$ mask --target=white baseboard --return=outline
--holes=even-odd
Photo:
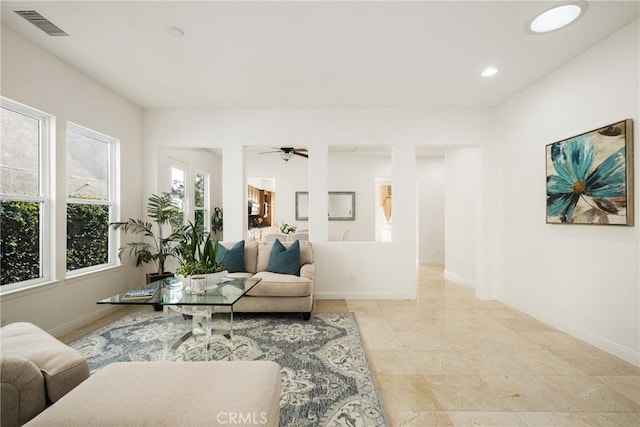
[[[486,301],[493,300],[497,300],[497,298],[495,294],[491,293],[485,293],[480,290],[481,289],[476,288],[475,296],[477,299]]]
[[[421,260],[417,263],[420,265],[425,266],[443,266],[444,264],[444,260]]]
[[[416,294],[404,293],[395,293],[363,292],[317,292],[313,294],[315,299],[342,299],[361,300],[368,299],[389,300],[398,300],[403,299],[416,300]]]
[[[55,337],[59,337],[72,332],[93,322],[117,310],[121,310],[124,306],[111,305],[105,304],[96,310],[73,320],[57,327],[47,331],[49,333]]]
[[[500,301],[540,321],[569,334],[583,341],[634,365],[640,367],[640,353],[633,350],[592,332],[581,328],[576,328],[570,325],[566,322],[553,316],[546,312],[529,306],[518,301],[507,298]]]
[[[449,280],[461,285],[468,286],[474,288],[476,288],[476,281],[457,274],[445,269],[444,272],[444,279]]]

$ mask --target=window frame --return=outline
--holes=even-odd
[[[44,284],[52,280],[52,266],[51,225],[55,223],[55,217],[51,205],[51,171],[50,154],[54,149],[55,140],[53,136],[55,127],[55,117],[50,114],[44,112],[9,99],[0,95],[0,107],[18,114],[24,115],[38,121],[38,196],[33,196],[9,193],[0,193],[0,201],[18,201],[40,203],[39,218],[40,229],[39,234],[39,277],[0,286],[0,294]]]
[[[120,141],[115,138],[69,121],[68,122],[65,130],[68,142],[68,135],[71,129],[76,133],[89,138],[95,139],[108,145],[108,177],[107,192],[108,196],[106,200],[80,199],[68,197],[69,192],[67,178],[67,170],[65,169],[65,229],[66,231],[67,211],[68,204],[79,204],[109,206],[109,223],[118,221],[119,215],[118,211],[120,190],[118,177],[120,156],[119,154],[120,146]],[[67,254],[68,248],[66,243],[67,233],[65,230],[65,249],[64,253],[65,261],[65,277],[70,278],[89,273],[104,270],[118,265],[117,257],[118,243],[117,235],[113,227],[108,226],[108,258],[107,263],[104,263],[69,271],[67,268]],[[67,154],[65,151],[65,159]]]

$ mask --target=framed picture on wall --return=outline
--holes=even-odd
[[[546,150],[546,222],[552,224],[585,224],[634,226],[633,198],[633,121],[628,119],[547,145]]]

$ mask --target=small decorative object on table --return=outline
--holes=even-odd
[[[283,221],[279,226],[281,232],[285,234],[289,234],[295,232],[297,228],[297,225],[293,224],[289,224]]]
[[[205,293],[206,291],[206,276],[203,274],[199,275],[193,275],[191,278],[191,291],[193,294],[200,295]]]
[[[144,300],[152,298],[157,290],[157,285],[153,284],[150,286],[142,287],[133,289],[128,291],[123,295],[122,300]]]

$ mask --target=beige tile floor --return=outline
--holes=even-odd
[[[444,280],[441,267],[419,267],[418,299],[414,301],[383,301],[379,300],[317,301],[316,311],[354,311],[373,374],[376,379],[389,426],[568,426],[593,426],[640,427],[640,369],[498,302],[477,300],[472,289]]]
[[[376,380],[389,426],[558,426],[562,427],[589,426],[640,427],[640,369],[498,302],[477,300],[472,289],[444,280],[441,267],[419,267],[418,299],[402,301],[372,300],[316,300],[314,312],[354,312],[371,367]],[[64,342],[69,342],[121,316],[126,311],[118,311],[62,338]]]

